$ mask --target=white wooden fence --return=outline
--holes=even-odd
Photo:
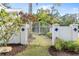
[[[14,44],[18,44],[18,43],[26,45],[24,44],[28,44],[28,38],[29,26],[28,24],[24,24],[26,25],[22,26],[20,32],[15,34],[9,39],[9,43]]]
[[[62,39],[65,40],[76,40],[78,37],[78,24],[72,24],[69,26],[59,26],[58,24],[54,24],[52,27],[52,43],[54,46],[54,43],[57,37]]]

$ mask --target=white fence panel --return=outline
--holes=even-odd
[[[9,43],[14,44],[16,44],[20,43],[20,39],[21,41],[20,36],[20,32],[15,34],[9,39]]]
[[[76,24],[72,24],[69,26],[59,26],[58,24],[54,24],[52,27],[52,44],[54,44],[55,40],[57,37],[67,41],[68,40],[76,40],[78,37],[78,25]]]
[[[22,26],[20,32],[15,34],[9,39],[9,43],[14,44],[19,44],[17,43],[24,44],[28,44],[28,37],[29,25],[28,24],[24,24],[26,25]]]

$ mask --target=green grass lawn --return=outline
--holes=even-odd
[[[40,35],[34,35],[35,39],[31,42],[30,43],[24,51],[17,54],[17,56],[49,56],[48,49],[49,48],[51,44],[51,40],[42,35],[38,36]]]

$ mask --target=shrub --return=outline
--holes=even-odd
[[[75,52],[79,53],[79,46],[76,46],[74,50],[74,52]]]
[[[74,41],[74,45],[75,44],[79,46],[79,37],[78,39]]]
[[[18,15],[15,14],[17,13],[13,13],[11,14],[7,13],[4,9],[1,9],[0,12],[0,46],[2,46],[2,44],[6,46],[9,40],[13,35],[14,34],[20,31],[20,29],[23,23],[22,22],[22,21]],[[16,16],[17,16],[17,17],[16,18]]]
[[[57,38],[55,42],[55,48],[60,51],[61,50],[63,50],[64,44],[63,46],[64,42],[62,39],[58,38]]]
[[[70,51],[74,51],[76,47],[76,44],[75,46],[74,41],[65,41],[64,44],[64,49],[68,49]]]
[[[52,33],[50,32],[48,32],[47,35],[49,38],[52,38]]]
[[[79,40],[75,40],[77,41],[65,41],[64,45],[64,49],[66,49],[70,51],[73,51],[78,53],[79,51],[79,42],[78,44]]]
[[[73,51],[78,53],[79,51],[79,39],[78,39],[75,41],[65,41],[59,38],[56,38],[55,45],[54,45],[56,49],[60,51],[63,50]]]
[[[74,51],[77,52],[79,52],[79,38],[75,41],[74,42],[74,43],[76,46]]]

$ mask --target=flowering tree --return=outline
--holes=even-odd
[[[32,29],[32,25],[37,19],[36,15],[24,13],[22,12],[19,13],[24,24],[25,23],[27,22],[30,26],[30,32]]]
[[[8,42],[11,37],[15,32],[19,31],[21,26],[23,23],[19,16],[17,16],[14,12],[13,14],[7,13],[3,8],[0,12],[0,44],[3,43],[1,44],[7,45]]]
[[[25,23],[28,22],[26,23],[35,22],[37,18],[35,15],[34,15],[21,12],[19,13],[23,22]]]

